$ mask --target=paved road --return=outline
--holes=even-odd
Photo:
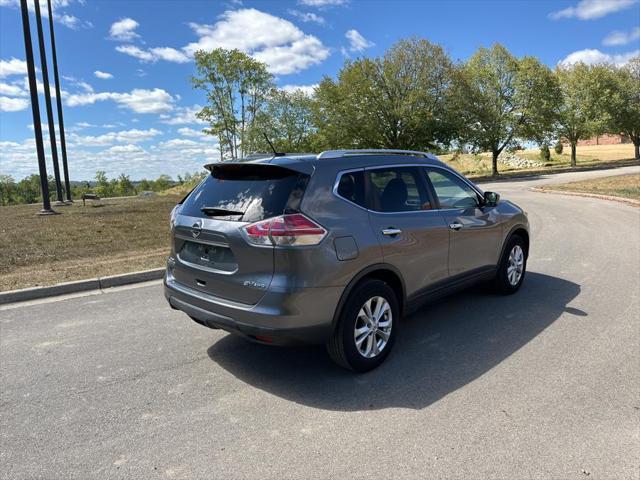
[[[600,200],[534,193],[527,190],[533,184],[598,175],[592,172],[485,185],[520,203],[530,214],[533,232],[530,272],[521,291],[513,297],[500,297],[474,289],[423,309],[406,320],[392,356],[379,370],[358,376],[334,367],[321,349],[278,349],[251,344],[217,331],[207,330],[167,307],[158,284],[66,299],[0,309],[0,475],[4,478],[470,478],[637,479],[640,473],[640,208]]]

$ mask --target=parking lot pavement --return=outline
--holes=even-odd
[[[424,308],[405,320],[392,355],[381,368],[360,376],[334,367],[322,349],[279,348],[250,344],[219,331],[205,329],[167,306],[159,284],[140,286],[105,293],[0,308],[0,478],[499,478],[610,479],[639,478],[640,446],[640,209],[595,199],[540,194],[528,191],[531,180],[486,184],[523,206],[530,216],[533,237],[529,271],[519,294],[503,298],[475,288]]]

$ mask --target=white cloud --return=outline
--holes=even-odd
[[[59,15],[54,14],[54,20],[63,25],[71,29],[76,30],[83,28],[92,28],[93,24],[88,21],[84,21],[73,15],[63,13]]]
[[[550,13],[549,17],[554,20],[565,18],[577,18],[581,20],[590,20],[600,18],[609,14],[617,12],[628,8],[637,3],[639,0],[581,0],[574,6]]]
[[[3,96],[0,96],[0,111],[7,112],[11,112],[20,111],[25,109],[29,106],[29,102],[27,99],[19,98],[11,98]]]
[[[640,27],[637,27],[628,32],[620,31],[613,31],[609,34],[603,40],[603,44],[606,46],[618,46],[625,45],[631,43],[640,39]]]
[[[107,149],[106,152],[113,153],[122,153],[126,154],[137,153],[147,153],[141,146],[130,144],[126,145],[119,145],[113,146]]]
[[[201,130],[198,130],[186,127],[181,127],[177,131],[181,136],[186,137],[197,138],[203,141],[217,141],[216,137],[205,133]]]
[[[0,78],[2,78],[13,75],[27,75],[27,65],[25,61],[13,57],[9,60],[0,60]]]
[[[84,21],[73,15],[62,12],[58,13],[61,9],[69,6],[74,0],[52,0],[52,9],[54,12],[54,20],[59,23],[69,28],[76,30],[80,28],[92,28],[93,24],[88,21]],[[20,9],[20,0],[0,0],[0,6],[5,6]],[[48,13],[47,0],[40,0],[40,6],[41,14],[44,18],[48,18]],[[34,0],[27,0],[27,4],[29,11],[34,12]],[[76,3],[84,5],[84,0],[78,0]]]
[[[219,151],[215,142],[194,141],[190,140],[185,143],[176,139],[149,145],[143,148],[138,141],[126,141],[127,136],[121,135],[116,144],[94,145],[83,146],[72,142],[68,143],[68,153],[74,164],[70,172],[73,180],[88,180],[94,178],[96,170],[104,170],[111,179],[124,172],[135,180],[145,178],[156,178],[161,174],[167,174],[173,177],[186,172],[203,172],[203,165],[219,158]],[[37,172],[37,164],[33,160],[33,153],[36,148],[32,137],[21,142],[9,141],[0,141],[0,149],[3,167],[3,172],[20,179]],[[104,138],[96,143],[105,143]],[[146,140],[152,142],[156,137]]]
[[[116,47],[117,51],[133,57],[145,62],[156,62],[159,60],[163,60],[178,63],[185,63],[190,61],[190,58],[183,52],[170,47],[158,47],[147,49],[142,49],[136,46],[130,45],[120,45]]]
[[[116,47],[116,51],[133,57],[145,62],[151,62],[155,61],[154,57],[151,53],[136,46],[130,45],[120,45]]]
[[[304,85],[292,85],[288,84],[290,85],[285,85],[279,88],[282,90],[289,93],[299,91],[306,95],[311,96],[315,93],[315,90],[318,86],[318,84]]]
[[[163,89],[156,88],[152,89],[135,89],[128,93],[108,92],[87,93],[79,94],[71,94],[66,97],[66,104],[72,107],[93,104],[97,102],[110,100],[116,102],[120,107],[127,108],[136,113],[160,113],[169,111],[173,109],[174,98]]]
[[[321,16],[311,12],[302,12],[298,10],[293,9],[289,9],[288,12],[290,15],[300,20],[305,23],[315,23],[319,25],[324,25],[326,22],[325,18]]]
[[[351,52],[359,52],[371,47],[374,46],[374,43],[369,41],[365,38],[355,29],[351,29],[346,32],[345,37],[350,41],[349,50]]]
[[[328,57],[330,52],[317,37],[306,34],[289,21],[255,9],[227,10],[214,25],[190,24],[195,33],[200,37],[198,41],[188,44],[183,50],[191,56],[198,50],[211,50],[216,48],[239,49],[251,55],[258,60],[267,63],[269,71],[275,74],[288,74],[297,72],[319,63]]]
[[[112,79],[113,77],[113,75],[111,73],[105,72],[99,70],[95,70],[94,73],[95,77],[99,78],[100,79]]]
[[[321,7],[336,6],[343,5],[347,4],[349,0],[298,0],[298,3],[302,5],[314,7]]]
[[[164,60],[166,61],[178,63],[185,63],[190,61],[190,58],[183,52],[170,47],[156,47],[149,50],[156,59]]]
[[[590,65],[601,64],[605,63],[607,64],[624,65],[632,58],[640,55],[640,50],[637,50],[621,54],[608,54],[596,49],[584,49],[572,53],[559,62],[559,66],[569,66],[578,63],[584,63]]]
[[[140,24],[136,21],[127,17],[113,23],[110,28],[109,32],[111,39],[122,41],[130,41],[134,39],[140,37],[135,31]]]
[[[25,97],[28,95],[27,91],[22,88],[19,84],[9,84],[0,82],[0,94],[5,95],[11,97]]]
[[[203,107],[195,103],[192,107],[179,107],[175,109],[175,111],[170,114],[160,114],[161,122],[166,124],[173,125],[202,124],[206,124],[206,122],[197,118],[196,115]]]
[[[102,135],[94,136],[84,136],[73,133],[69,134],[69,141],[74,145],[87,147],[112,145],[118,143],[132,144],[147,141],[163,133],[159,130],[152,128],[147,130],[134,129],[115,132],[110,132]]]

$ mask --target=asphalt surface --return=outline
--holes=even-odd
[[[256,345],[200,326],[167,306],[158,283],[0,309],[0,478],[365,478],[638,479],[640,470],[640,208],[602,200],[529,192],[532,185],[611,175],[602,171],[484,184],[527,209],[532,225],[532,248],[527,277],[519,294],[504,298],[475,288],[426,307],[405,320],[393,353],[382,367],[362,376],[334,367],[322,349],[287,349]],[[612,173],[629,173],[640,169],[632,166]]]

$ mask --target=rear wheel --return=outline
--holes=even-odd
[[[494,283],[497,291],[503,294],[513,294],[519,289],[523,282],[526,271],[527,253],[525,241],[518,235],[513,235],[508,242],[498,268],[497,275]]]
[[[349,297],[343,308],[334,333],[327,345],[327,349],[330,356],[336,363],[346,368],[361,372],[365,372],[375,368],[381,364],[389,353],[393,345],[396,335],[399,317],[399,311],[398,300],[393,290],[384,282],[380,280],[372,279],[365,281],[356,287]]]

